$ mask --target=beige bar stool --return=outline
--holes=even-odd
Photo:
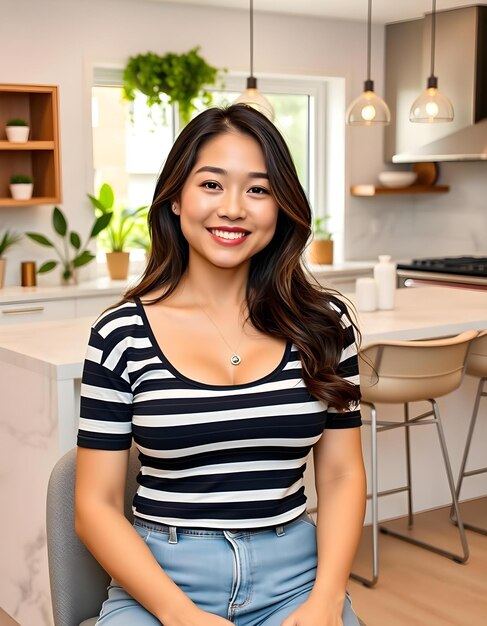
[[[457,499],[459,499],[462,485],[464,478],[482,473],[487,472],[487,467],[466,471],[466,466],[478,414],[481,397],[487,397],[487,390],[484,391],[484,387],[487,380],[487,329],[478,335],[472,342],[466,364],[465,373],[480,378],[468,432],[463,458],[461,464],[456,490]],[[487,535],[487,529],[464,522],[464,527],[482,534]],[[456,522],[453,509],[451,512],[452,519]]]
[[[436,425],[462,546],[463,554],[458,555],[385,527],[379,529],[383,532],[462,563],[468,559],[469,550],[458,506],[457,496],[438,407],[435,399],[445,395],[458,388],[462,380],[466,358],[471,340],[478,335],[478,331],[466,331],[455,337],[432,340],[410,341],[383,341],[370,344],[361,350],[359,362],[362,404],[370,407],[371,419],[363,422],[371,426],[371,468],[370,493],[367,497],[372,500],[373,575],[371,579],[352,573],[352,577],[370,587],[375,585],[379,576],[378,559],[378,497],[407,491],[408,499],[408,528],[413,527],[413,512],[411,482],[410,427],[428,424]],[[405,429],[407,485],[379,492],[377,469],[377,433],[401,427]],[[376,403],[404,404],[404,421],[377,420]],[[427,401],[431,403],[432,409],[413,418],[409,414],[409,402]]]

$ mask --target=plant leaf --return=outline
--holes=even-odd
[[[114,202],[114,193],[112,188],[108,183],[104,183],[100,189],[99,194],[99,200],[102,205],[108,210],[113,208]]]
[[[95,197],[89,194],[87,194],[88,197],[93,206],[98,209],[103,213],[107,213],[107,208]]]
[[[58,264],[58,261],[48,261],[41,265],[37,272],[40,273],[45,273],[50,271],[55,268]]]
[[[95,255],[88,251],[84,251],[83,253],[74,258],[72,262],[74,267],[79,267],[88,263],[95,258]]]
[[[81,246],[81,241],[80,237],[78,233],[74,231],[73,230],[70,234],[70,240],[71,244],[75,249],[79,250]]]
[[[97,236],[101,231],[107,227],[113,216],[113,212],[108,212],[110,213],[105,213],[99,217],[97,219],[94,224],[90,233],[90,238]]]
[[[40,234],[27,232],[29,233],[25,233],[27,237],[40,244],[49,247],[54,247],[53,243],[48,239],[44,236]]]
[[[67,230],[67,222],[65,217],[61,210],[57,207],[54,207],[52,219],[54,229],[60,236],[65,237]]]

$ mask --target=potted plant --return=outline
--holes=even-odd
[[[330,217],[331,216],[325,216],[316,218],[315,217],[313,224],[313,239],[310,244],[308,257],[311,264],[333,264],[333,245],[332,234],[327,229],[326,224]]]
[[[216,83],[218,70],[210,65],[198,54],[199,48],[197,47],[184,54],[167,53],[164,57],[151,52],[130,57],[123,74],[124,94],[128,100],[133,101],[138,90],[146,96],[148,106],[159,105],[164,108],[167,104],[178,103],[180,119],[183,125],[190,121],[191,112],[196,109],[192,101],[199,96],[207,106],[212,102],[212,94],[204,87]]]
[[[86,194],[95,210],[95,214],[100,217],[113,213],[113,218],[100,240],[102,246],[106,248],[107,265],[110,278],[114,280],[124,280],[128,277],[130,253],[126,249],[136,241],[131,237],[134,227],[141,224],[142,218],[146,218],[148,206],[142,206],[136,209],[122,208],[116,207],[113,189],[109,184],[103,183],[99,191],[98,197]]]
[[[112,213],[105,214],[97,218],[93,224],[85,243],[83,246],[80,235],[77,232],[69,230],[67,219],[63,213],[58,207],[54,207],[52,217],[52,224],[55,232],[61,240],[61,246],[57,245],[52,241],[42,234],[30,232],[26,233],[29,238],[40,245],[53,248],[60,260],[51,260],[44,263],[38,270],[40,274],[49,272],[61,264],[63,284],[77,283],[77,268],[83,266],[92,261],[96,257],[88,249],[88,245],[91,239],[97,236],[101,231],[107,227],[112,217]]]
[[[4,287],[4,282],[6,266],[6,259],[4,256],[5,252],[12,246],[19,242],[23,236],[14,233],[7,229],[4,233],[0,240],[0,289]]]
[[[14,175],[10,177],[10,190],[12,198],[18,200],[26,200],[32,198],[33,188],[33,180],[31,176],[27,175]]]
[[[18,118],[12,118],[7,121],[5,129],[8,141],[14,143],[24,143],[28,141],[29,132],[30,130],[28,122],[26,120]]]

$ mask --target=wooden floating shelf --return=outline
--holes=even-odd
[[[0,207],[32,206],[38,205],[51,204],[55,204],[59,202],[58,198],[52,197],[48,197],[44,196],[42,197],[33,197],[27,200],[16,200],[12,198],[0,198]]]
[[[355,196],[368,197],[379,195],[396,194],[417,194],[440,193],[445,193],[449,192],[450,188],[448,185],[413,185],[406,187],[400,187],[396,188],[388,187],[380,187],[369,184],[351,185],[351,194]]]
[[[15,151],[22,150],[54,150],[54,141],[29,141],[22,143],[16,143],[3,140],[0,143],[0,150],[6,151],[7,150]]]

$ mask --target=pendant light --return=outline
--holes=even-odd
[[[253,74],[253,0],[250,0],[250,75],[247,79],[246,90],[233,102],[244,104],[254,108],[273,121],[274,117],[274,111],[270,102],[259,91],[257,87],[257,80]]]
[[[410,122],[431,123],[449,122],[453,121],[454,115],[453,107],[448,98],[439,91],[438,86],[438,79],[434,74],[435,46],[436,18],[436,0],[432,0],[431,29],[431,73],[427,80],[427,87],[414,102],[410,111]]]
[[[362,125],[366,126],[379,125],[386,125],[390,123],[391,116],[389,108],[385,101],[374,92],[374,83],[370,77],[371,73],[370,69],[371,65],[371,48],[372,0],[368,0],[367,44],[367,78],[364,83],[364,92],[350,104],[346,114],[346,123],[350,125]]]

